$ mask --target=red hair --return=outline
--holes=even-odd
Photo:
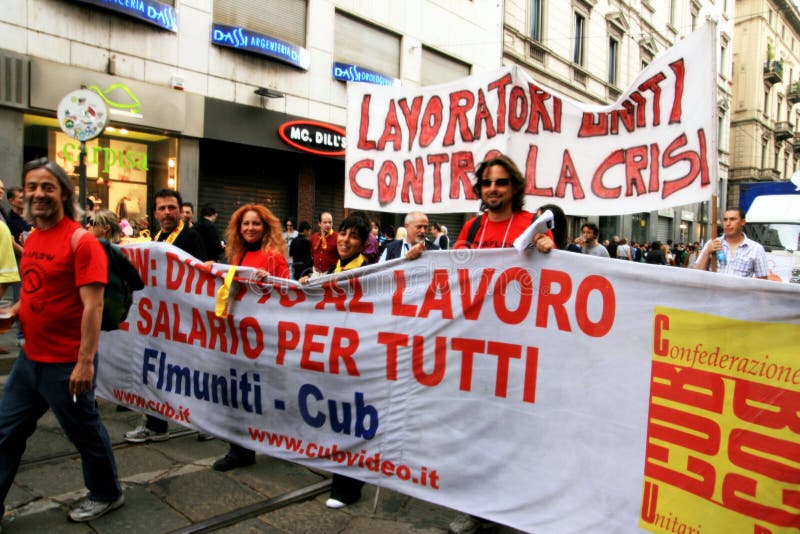
[[[226,231],[227,244],[225,253],[229,262],[234,263],[244,256],[245,250],[245,241],[240,230],[245,214],[250,211],[257,213],[264,226],[264,234],[261,245],[262,250],[276,250],[286,258],[288,254],[286,241],[283,236],[280,220],[267,208],[258,204],[245,204],[236,210],[229,221]]]

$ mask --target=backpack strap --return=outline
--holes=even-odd
[[[87,230],[79,226],[74,231],[71,236],[70,241],[70,250],[74,253],[81,238],[89,232]]]
[[[469,229],[466,242],[466,248],[471,248],[478,231],[481,225],[482,218],[484,217],[484,213],[480,215],[475,217]]]

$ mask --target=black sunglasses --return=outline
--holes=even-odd
[[[505,187],[509,186],[511,182],[510,178],[500,178],[493,180],[486,180],[488,179],[481,180],[481,187],[490,187],[494,183],[498,187]]]

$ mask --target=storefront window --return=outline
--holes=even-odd
[[[177,163],[178,141],[175,137],[129,129],[122,125],[108,126],[103,135],[86,143],[86,156],[87,198],[92,202],[94,209],[109,209],[128,221],[135,234],[150,227],[151,195],[161,188],[178,189]],[[79,185],[80,142],[69,137],[58,128],[56,119],[32,115],[25,115],[25,161],[45,156],[61,165],[73,178],[77,193]]]

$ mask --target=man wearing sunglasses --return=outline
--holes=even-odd
[[[512,247],[515,239],[533,222],[535,215],[523,209],[525,198],[525,178],[511,159],[504,155],[498,155],[481,163],[476,171],[476,182],[473,187],[474,193],[481,198],[481,209],[484,213],[468,221],[463,227],[453,248],[458,249],[505,248]],[[533,243],[540,252],[549,252],[553,247],[553,241],[548,235],[537,233],[534,237]]]
[[[525,198],[525,178],[511,159],[504,155],[499,155],[483,161],[475,172],[476,180],[472,190],[481,198],[481,214],[468,221],[463,227],[453,248],[458,249],[505,248],[512,247],[515,240],[535,220],[535,214],[523,210]],[[492,523],[463,512],[450,523],[448,532],[455,534],[465,534],[491,527]],[[545,234],[535,233],[533,242],[539,252],[548,253],[554,246],[552,238]]]
[[[77,203],[72,180],[61,167],[44,157],[24,165],[25,217],[37,227],[26,240],[21,261],[22,287],[21,298],[13,307],[1,310],[12,318],[18,315],[26,340],[5,384],[0,402],[0,517],[5,499],[12,484],[28,439],[35,429],[37,420],[51,409],[65,433],[81,454],[84,482],[89,491],[89,496],[69,512],[69,519],[79,522],[91,521],[123,505],[124,501],[110,440],[95,405],[95,373],[108,264],[104,249],[93,235],[80,229],[79,221],[83,214]]]

